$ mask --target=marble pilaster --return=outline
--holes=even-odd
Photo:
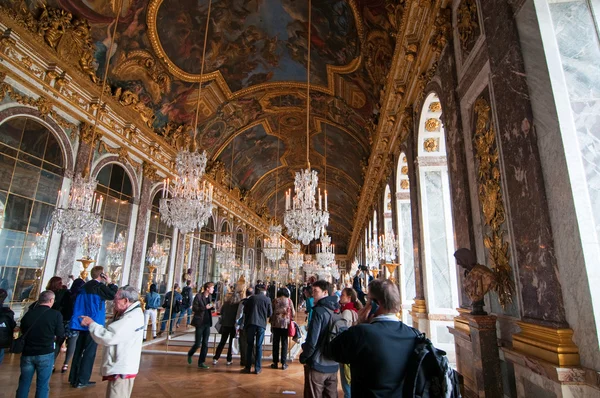
[[[550,221],[536,134],[533,124],[529,94],[516,24],[512,14],[513,10],[506,0],[487,0],[479,2],[485,35],[491,73],[490,92],[497,123],[497,137],[505,186],[506,198],[505,204],[512,234],[511,245],[516,256],[514,263],[518,268],[522,313],[524,321],[558,327],[566,326],[565,313]]]
[[[157,171],[150,165],[144,162],[143,167],[143,176],[137,217],[138,217],[134,234],[134,243],[131,264],[131,268],[129,276],[129,284],[136,287],[140,286],[143,268],[145,261],[145,257],[144,253],[147,239],[148,227],[148,219],[152,204],[152,189]]]

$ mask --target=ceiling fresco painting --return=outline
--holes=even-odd
[[[277,137],[267,134],[263,126],[260,124],[243,132],[232,140],[226,148],[218,155],[218,160],[222,162],[227,170],[232,169],[233,180],[234,184],[248,192],[262,176],[276,166],[278,162],[277,153],[279,144],[279,150],[282,154],[285,150],[285,144],[280,141]]]
[[[290,0],[214,0],[212,4],[206,53],[205,73],[220,72],[232,92],[267,82],[286,81],[306,81],[307,49],[307,2]],[[311,76],[315,84],[327,85],[326,65],[345,66],[358,56],[360,51],[358,34],[353,13],[347,2],[343,0],[313,2],[313,27],[311,37]],[[173,64],[187,74],[196,75],[200,73],[208,4],[208,0],[163,0],[158,7],[156,22],[158,39],[165,54]]]
[[[90,79],[97,85],[108,68],[108,82],[114,99],[122,104],[133,97],[144,112],[143,122],[172,146],[172,132],[194,132],[195,115],[198,105],[197,142],[213,162],[219,160],[228,171],[231,163],[231,145],[234,141],[234,184],[260,206],[267,205],[273,215],[277,142],[280,142],[279,188],[293,186],[294,173],[306,166],[306,87],[308,2],[292,0],[212,0],[204,73],[200,80],[200,73],[208,0],[122,0],[120,9],[116,9],[117,2],[110,0],[0,0],[0,5],[16,8],[26,5],[34,17],[44,12],[43,6],[57,8],[89,22],[91,39],[94,49]],[[396,32],[402,19],[404,1],[380,0],[312,0],[310,120],[310,163],[319,173],[320,183],[324,182],[324,126],[327,130],[327,174],[331,216],[330,231],[340,249],[350,239],[352,218],[363,182],[364,161],[370,156],[372,135],[378,119],[380,98],[391,64]],[[198,104],[198,83],[202,79],[202,95]]]

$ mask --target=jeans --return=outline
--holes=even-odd
[[[210,335],[210,331],[211,325],[203,325],[195,328],[195,341],[193,345],[188,353],[188,356],[193,356],[197,349],[201,346],[200,354],[198,362],[198,366],[204,363],[208,352],[208,342]]]
[[[288,341],[288,329],[278,328],[272,328],[273,342],[273,363],[276,364],[278,363],[280,350],[280,344],[281,346],[281,363],[285,365],[287,361]]]
[[[229,340],[229,348],[227,356],[227,362],[232,362],[232,358],[233,352],[232,347],[232,343],[236,333],[235,327],[231,326],[232,327],[222,326],[221,329],[221,339],[215,353],[214,360],[218,360],[220,357],[228,338]]]
[[[250,325],[246,327],[247,339],[247,348],[248,346],[246,365],[246,369],[250,370],[254,358],[255,371],[261,371],[261,365],[265,328],[255,325]],[[254,347],[256,347],[256,355],[253,359]]]
[[[347,370],[345,366],[345,364],[341,363],[339,364],[340,370],[340,375],[343,393],[344,393],[344,398],[351,398],[351,386],[346,379],[346,372],[350,371],[349,366]],[[348,376],[350,376],[349,373]]]
[[[174,333],[173,332],[175,321],[177,319],[178,313],[174,313],[174,316],[171,318],[170,312],[170,308],[166,308],[164,313],[163,320],[161,323],[160,333],[161,331],[161,333],[165,331],[167,323],[167,319],[168,321],[170,318],[170,328],[169,326],[170,333]]]
[[[68,365],[72,358],[73,358],[77,342],[78,336],[78,334],[76,334],[71,337],[67,338],[67,350],[66,352],[64,364]]]
[[[16,395],[17,398],[28,398],[31,383],[34,375],[37,371],[36,388],[35,398],[45,398],[49,396],[49,383],[54,363],[54,352],[45,355],[29,356],[21,356],[20,363],[21,373],[19,379],[19,383]]]
[[[0,349],[0,364],[2,364],[4,357],[5,353],[4,355],[4,348]]]
[[[180,325],[183,318],[187,313],[187,325],[189,326],[191,322],[192,318],[192,308],[190,307],[181,311],[180,310],[179,316],[176,323],[178,327]]]
[[[72,386],[76,386],[79,384],[85,385],[89,383],[96,355],[97,345],[92,338],[89,331],[80,331],[76,344],[75,351],[69,376],[69,381]]]

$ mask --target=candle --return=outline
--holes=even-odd
[[[320,211],[322,208],[322,197],[320,187],[318,190],[319,209]]]
[[[327,190],[325,190],[325,211],[328,211],[328,205],[327,194]]]

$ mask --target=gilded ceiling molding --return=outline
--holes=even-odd
[[[451,32],[449,24],[449,10],[441,8],[443,1],[424,2],[417,0],[406,0],[404,4],[404,14],[397,34],[391,70],[387,76],[387,81],[381,103],[381,114],[372,139],[373,143],[364,184],[361,190],[359,204],[354,220],[353,234],[348,247],[348,255],[353,255],[360,240],[360,236],[368,220],[372,215],[371,208],[378,197],[389,168],[388,157],[413,128],[409,127],[413,122],[412,112],[406,110],[411,108],[413,104],[418,103],[424,96],[423,89],[436,73],[437,61],[441,52],[441,46],[447,45],[448,36]],[[414,58],[414,62],[405,62],[407,55],[409,59]]]
[[[475,157],[478,169],[477,175],[478,195],[486,231],[484,233],[484,245],[488,251],[491,268],[495,270],[497,286],[495,290],[498,295],[498,299],[503,308],[510,304],[515,290],[515,286],[512,276],[512,270],[509,260],[509,245],[504,236],[506,227],[505,222],[506,218],[501,183],[501,172],[499,168],[499,155],[496,143],[496,134],[491,115],[491,108],[487,101],[484,97],[480,97],[475,101],[474,110],[476,118],[476,131],[473,139],[475,152]]]
[[[184,71],[176,65],[167,55],[160,41],[157,29],[157,17],[159,9],[164,0],[150,0],[147,10],[146,20],[148,37],[151,46],[157,57],[166,67],[171,74],[182,81],[193,82],[204,82],[215,81],[217,85],[228,100],[244,96],[248,94],[264,90],[281,89],[301,89],[306,88],[306,83],[290,82],[277,82],[260,84],[232,92],[220,71],[215,71],[201,75],[189,73]],[[323,87],[319,85],[311,85],[311,89],[325,93],[333,96],[335,93],[334,74],[348,74],[357,70],[361,64],[362,60],[361,55],[353,60],[348,65],[340,66],[327,65],[327,86]],[[355,1],[351,1],[350,5],[353,12],[360,38],[364,37],[364,29],[362,26],[362,18],[359,13]]]

